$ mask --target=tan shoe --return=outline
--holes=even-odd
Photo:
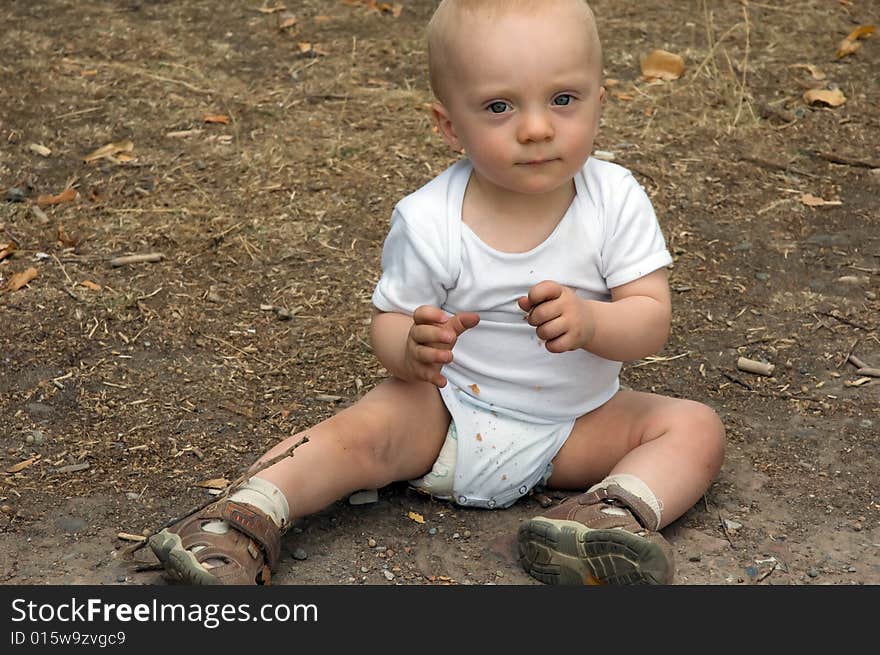
[[[669,584],[673,576],[673,555],[671,547],[661,535],[644,527],[652,524],[655,515],[645,503],[619,486],[612,484],[607,488],[569,498],[556,507],[522,525],[518,533],[520,560],[527,573],[544,583],[562,585],[605,584],[625,585],[636,584]]]

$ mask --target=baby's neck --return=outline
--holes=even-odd
[[[554,230],[568,209],[576,194],[574,181],[545,194],[523,194],[502,190],[482,182],[478,174],[474,172],[471,176],[462,205],[462,220],[488,246],[504,252],[526,252],[540,245]]]

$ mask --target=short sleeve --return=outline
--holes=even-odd
[[[410,315],[421,305],[441,306],[445,303],[448,289],[452,282],[444,264],[447,259],[444,250],[446,244],[429,242],[418,235],[399,210],[395,209],[392,217],[390,230],[384,242],[381,261],[382,273],[372,296],[373,305],[381,311],[402,313]]]
[[[605,237],[601,252],[603,272],[608,287],[613,288],[631,282],[673,262],[667,248],[655,212],[648,196],[631,174],[627,173],[619,182],[619,187],[613,190],[605,208]]]

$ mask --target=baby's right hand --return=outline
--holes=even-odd
[[[476,326],[480,319],[478,314],[471,312],[460,313],[450,317],[442,310],[432,306],[424,305],[417,308],[413,314],[413,324],[408,334],[406,345],[405,362],[412,379],[428,381],[440,388],[446,386],[447,380],[440,372],[443,365],[450,363],[453,359],[452,350],[459,336],[465,331]]]

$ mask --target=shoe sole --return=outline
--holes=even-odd
[[[671,579],[670,565],[660,545],[623,530],[595,530],[573,521],[538,518],[531,520],[521,526],[518,532],[520,562],[528,573],[545,584],[558,585],[618,585],[667,584]]]
[[[151,537],[149,543],[151,549],[163,565],[166,571],[179,581],[185,584],[204,586],[221,584],[221,582],[200,564],[193,553],[183,548],[181,540],[178,534],[164,530]]]

